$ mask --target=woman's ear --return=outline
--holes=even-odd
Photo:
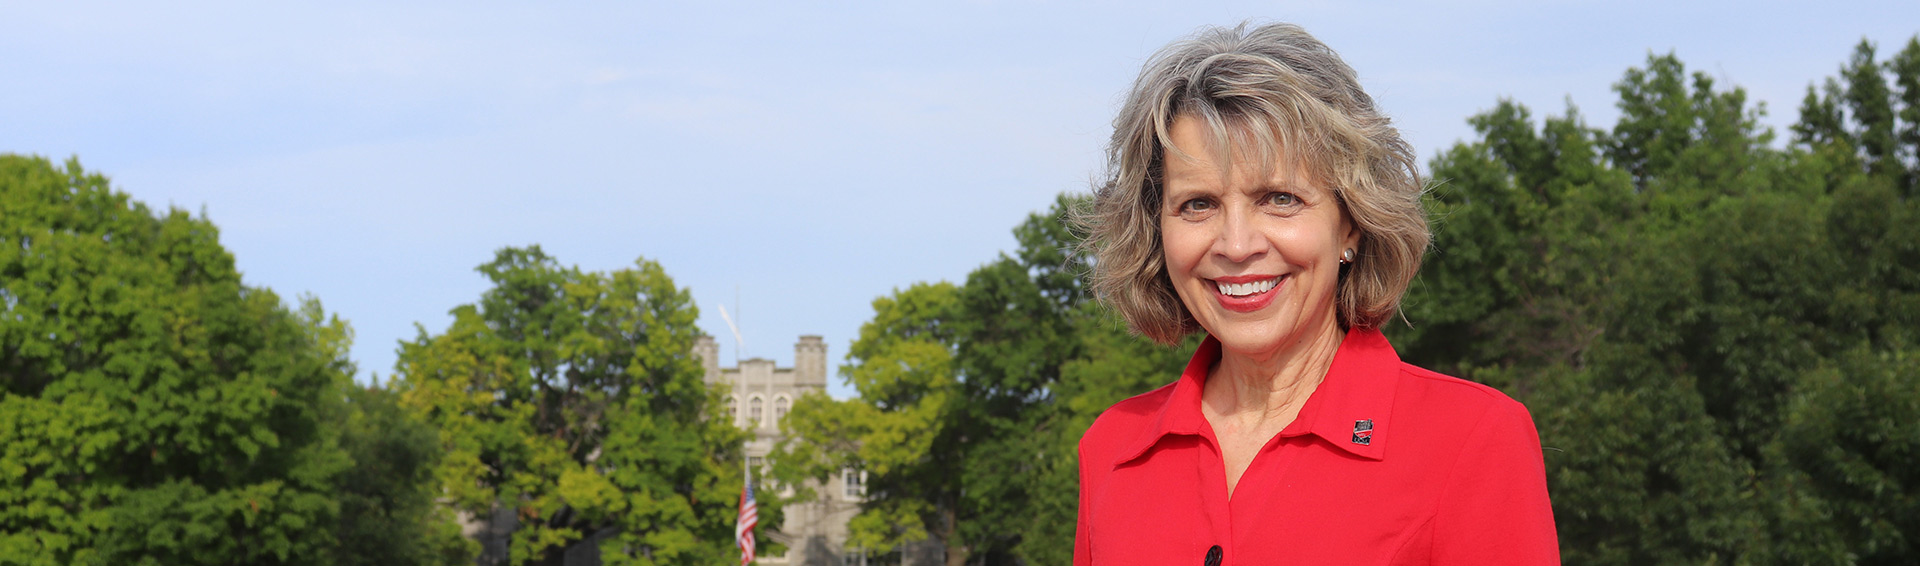
[[[1362,233],[1351,214],[1346,209],[1343,205],[1341,210],[1342,220],[1342,224],[1345,228],[1345,232],[1342,237],[1342,249],[1355,249],[1357,255],[1364,250],[1359,250],[1360,242]]]

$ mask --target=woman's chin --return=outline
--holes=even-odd
[[[1289,341],[1289,335],[1298,333],[1268,326],[1234,325],[1225,325],[1225,327],[1209,333],[1221,344],[1223,353],[1264,358],[1264,354],[1278,350]]]
[[[1274,354],[1295,349],[1298,345],[1317,341],[1321,338],[1326,338],[1337,344],[1340,332],[1336,323],[1318,323],[1322,318],[1332,321],[1331,312],[1323,317],[1314,317],[1313,321],[1305,320],[1297,313],[1270,312],[1268,316],[1246,321],[1247,314],[1237,314],[1215,318],[1210,326],[1203,324],[1209,334],[1221,343],[1223,353],[1264,359]],[[1272,311],[1278,307],[1268,307]]]

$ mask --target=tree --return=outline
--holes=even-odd
[[[1061,563],[1070,558],[1077,508],[1077,441],[1096,415],[1112,403],[1172,380],[1187,353],[1129,335],[1116,316],[1088,298],[1083,259],[1075,252],[1084,236],[1071,228],[1068,216],[1088,202],[1085,196],[1061,195],[1047,212],[1032,214],[1013,231],[1021,247],[972,271],[963,285],[921,283],[874,301],[875,314],[852,347],[842,373],[861,395],[843,402],[816,396],[797,402],[787,424],[789,439],[774,459],[792,481],[854,467],[868,471],[867,499],[853,523],[852,546],[878,551],[929,538],[942,543],[947,563]]]
[[[1860,148],[1865,154],[1867,168],[1875,175],[1898,176],[1904,173],[1905,167],[1896,148],[1895,119],[1892,96],[1879,64],[1875,60],[1875,46],[1864,38],[1856,47],[1850,61],[1841,70],[1844,98],[1851,115],[1859,125],[1857,136]]]
[[[1177,346],[1165,346],[1129,332],[1120,316],[1102,303],[1087,300],[1077,305],[1075,316],[1078,355],[1062,363],[1059,382],[1052,386],[1052,405],[1035,413],[1042,424],[1034,427],[1036,470],[1028,480],[1031,499],[1018,504],[1028,515],[1013,523],[1022,534],[1013,552],[1027,564],[1069,564],[1072,558],[1078,509],[1079,470],[1078,447],[1080,438],[1100,414],[1117,402],[1173,382],[1203,338],[1196,333]]]
[[[1434,186],[1427,199],[1435,234],[1434,248],[1402,304],[1410,326],[1389,325],[1397,347],[1430,368],[1469,378],[1482,368],[1576,364],[1599,336],[1599,299],[1610,292],[1624,219],[1637,214],[1643,205],[1626,173],[1603,163],[1604,134],[1585,125],[1575,110],[1547,119],[1536,134],[1528,108],[1504,100],[1492,110],[1469,119],[1483,140],[1454,146],[1433,160]]]
[[[1584,125],[1574,110],[1536,126],[1525,108],[1508,100],[1470,120],[1482,138],[1444,151],[1431,165],[1437,186],[1427,200],[1435,221],[1435,248],[1404,302],[1410,326],[1386,328],[1408,361],[1499,387],[1531,406],[1540,430],[1565,557],[1569,563],[1629,564],[1702,560],[1739,553],[1740,534],[1755,527],[1743,522],[1742,487],[1748,468],[1716,434],[1697,434],[1714,426],[1694,375],[1660,364],[1645,343],[1660,345],[1675,317],[1659,312],[1654,319],[1624,316],[1646,299],[1622,296],[1651,284],[1661,291],[1685,287],[1694,255],[1669,255],[1681,245],[1648,239],[1650,228],[1691,220],[1670,203],[1708,201],[1722,189],[1691,173],[1692,160],[1742,163],[1750,157],[1714,153],[1756,147],[1753,141],[1699,139],[1706,122],[1745,115],[1739,108],[1701,108],[1736,103],[1740,97],[1685,89],[1685,69],[1669,56],[1650,58],[1648,69],[1631,71],[1621,85],[1623,118],[1613,137]],[[1620,328],[1640,320],[1655,328]],[[1614,335],[1640,339],[1614,344]]]
[[[1034,513],[1032,507],[1044,498],[1059,499],[1076,493],[1041,483],[1052,467],[1073,465],[1075,450],[1052,441],[1061,424],[1054,414],[1058,400],[1054,393],[1066,363],[1080,356],[1081,303],[1087,295],[1083,263],[1074,251],[1085,236],[1072,230],[1065,220],[1075,207],[1086,205],[1085,198],[1062,194],[1045,214],[1030,214],[1014,231],[1019,247],[1013,256],[1003,255],[971,272],[957,295],[957,311],[951,325],[964,412],[955,422],[970,446],[965,458],[960,536],[968,553],[987,563],[1009,563],[1036,542],[1027,540],[1034,529],[1049,526],[1038,521],[1056,518]]]
[[[1886,180],[1905,196],[1912,197],[1920,186],[1920,36],[1916,36],[1883,64],[1875,60],[1875,44],[1865,39],[1857,44],[1848,62],[1840,68],[1839,77],[1827,77],[1820,95],[1810,86],[1801,107],[1801,118],[1793,127],[1795,144],[1823,156],[1843,170],[1858,169],[1865,174]],[[1841,186],[1840,175],[1828,175],[1829,187]]]
[[[1900,147],[1895,155],[1910,165],[1900,185],[1903,194],[1911,198],[1920,192],[1920,34],[1909,39],[1904,48],[1887,62],[1887,66],[1894,76],[1894,83],[1897,88],[1900,105],[1898,116],[1900,124],[1897,141]]]
[[[244,285],[212,222],[175,209],[159,217],[71,159],[62,169],[41,158],[0,155],[0,371],[0,564],[329,564],[339,503],[333,498],[336,478],[351,464],[327,426],[340,409],[340,386],[348,380],[346,361],[326,345],[326,330],[286,309],[272,292]]]
[[[434,564],[460,566],[473,564],[477,543],[464,537],[450,510],[434,501],[440,492],[433,474],[441,456],[437,430],[401,405],[398,393],[376,385],[365,387],[349,387],[346,391],[348,410],[337,425],[341,445],[356,464],[339,476],[336,497],[341,508],[334,532],[339,548],[332,563],[342,565]]]
[[[966,449],[953,424],[962,404],[950,346],[950,322],[957,304],[957,288],[949,283],[918,284],[874,300],[875,317],[863,326],[840,372],[861,396],[841,402],[816,393],[797,399],[782,427],[786,436],[772,456],[776,473],[783,483],[798,485],[805,479],[825,480],[828,475],[848,468],[866,471],[866,497],[849,526],[849,548],[881,552],[935,536],[948,545],[948,564],[964,556],[959,537],[961,482]]]
[[[1911,380],[1902,357],[1912,342],[1920,232],[1912,228],[1915,204],[1902,196],[1894,124],[1881,69],[1899,73],[1899,64],[1876,65],[1866,44],[1822,92],[1810,88],[1788,150],[1774,150],[1738,88],[1723,91],[1670,56],[1655,56],[1616,85],[1622,116],[1609,134],[1589,134],[1573,117],[1546,120],[1537,134],[1524,109],[1507,102],[1470,120],[1482,138],[1450,148],[1434,161],[1435,250],[1404,303],[1415,328],[1390,330],[1409,361],[1500,386],[1533,408],[1544,446],[1564,557],[1569,563],[1905,563],[1913,560],[1904,537],[1894,535],[1914,508],[1899,470],[1916,464],[1898,425],[1848,429],[1839,415],[1885,415],[1875,422],[1897,423],[1912,398],[1890,392]],[[1604,159],[1590,159],[1589,146],[1604,147]]]
[[[731,536],[742,478],[740,446],[746,435],[718,413],[720,393],[707,389],[692,351],[697,313],[686,290],[677,288],[658,264],[642,259],[632,268],[602,273],[562,267],[537,247],[500,249],[494,260],[477,268],[494,283],[476,303],[454,308],[454,322],[438,336],[421,330],[417,339],[402,345],[396,386],[403,404],[436,426],[444,456],[436,471],[444,495],[455,508],[474,516],[489,516],[496,507],[510,509],[519,522],[511,543],[512,563],[558,564],[565,546],[608,529],[617,534],[600,543],[601,558],[608,564],[709,564],[738,558]],[[778,501],[763,501],[763,522],[778,523]]]
[[[1860,564],[1911,564],[1920,553],[1920,542],[1914,539],[1920,531],[1920,470],[1911,465],[1920,451],[1920,397],[1913,394],[1913,380],[1920,372],[1920,352],[1905,350],[1875,352],[1864,347],[1845,353],[1831,363],[1805,375],[1808,395],[1798,398],[1788,413],[1780,450],[1802,474],[1798,477],[1818,499],[1810,498],[1832,515],[1829,524],[1813,526],[1819,532],[1833,532]]]

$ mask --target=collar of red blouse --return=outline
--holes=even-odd
[[[1351,329],[1336,353],[1327,375],[1293,421],[1277,437],[1288,438],[1311,434],[1348,453],[1373,460],[1383,460],[1393,431],[1391,424],[1397,372],[1401,364],[1396,352],[1377,329]],[[1160,440],[1171,435],[1197,435],[1217,445],[1217,439],[1201,411],[1201,398],[1207,371],[1220,356],[1220,343],[1209,336],[1195,353],[1163,406],[1159,407],[1154,423],[1119,453],[1124,455],[1112,463],[1116,467],[1143,457]]]

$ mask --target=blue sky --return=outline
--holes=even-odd
[[[1464,119],[1507,96],[1544,113],[1560,113],[1569,99],[1597,126],[1614,121],[1610,84],[1653,52],[1675,51],[1687,65],[1768,103],[1767,123],[1785,131],[1809,82],[1832,76],[1863,36],[1891,54],[1920,30],[1920,2],[1728,3],[1478,1],[1441,6],[1394,2],[1065,2],[574,3],[558,6],[495,2],[164,3],[0,2],[0,152],[75,157],[148,205],[206,211],[250,283],[290,298],[309,292],[354,325],[361,376],[391,374],[397,341],[446,327],[451,307],[476,300],[487,282],[472,270],[503,246],[539,244],[564,263],[602,271],[654,259],[695,296],[704,330],[721,338],[723,360],[737,354],[716,307],[738,308],[747,354],[790,364],[797,335],[822,334],[838,364],[876,297],[918,281],[955,280],[1014,245],[1009,229],[1063,191],[1084,191],[1101,166],[1101,150],[1120,94],[1151,52],[1199,27],[1251,20],[1298,22],[1340,52],[1425,158],[1472,134]]]

